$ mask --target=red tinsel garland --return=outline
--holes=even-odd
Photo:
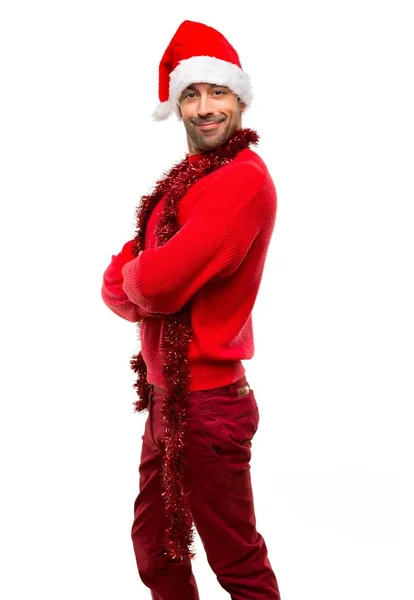
[[[195,557],[195,552],[189,550],[194,541],[193,521],[184,485],[184,473],[186,438],[188,382],[191,375],[188,363],[188,347],[193,335],[190,323],[190,301],[176,313],[165,315],[164,335],[162,344],[163,350],[163,372],[166,388],[166,393],[161,410],[165,431],[162,464],[162,478],[163,494],[168,525],[165,532],[165,553],[169,553],[173,559],[190,560]],[[189,187],[206,175],[231,162],[240,151],[259,141],[259,136],[255,131],[246,128],[236,130],[230,138],[219,148],[206,152],[201,159],[193,163],[189,162],[188,154],[158,181],[153,192],[142,197],[136,211],[137,222],[135,239],[136,245],[133,251],[136,256],[144,249],[144,236],[149,217],[159,200],[165,195],[164,206],[156,230],[157,246],[163,245],[177,233],[180,228],[177,213],[179,200],[188,192]],[[147,382],[147,368],[141,352],[132,356],[130,361],[131,367],[138,376],[133,386],[140,400],[134,401],[135,411],[140,412],[148,407],[150,386]],[[137,333],[139,341],[141,322],[137,322]]]

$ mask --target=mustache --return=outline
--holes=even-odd
[[[213,123],[218,123],[224,120],[225,119],[219,118],[204,118],[202,119],[192,118],[191,117],[190,122],[196,125],[208,124]]]

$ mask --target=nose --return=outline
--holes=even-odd
[[[209,96],[204,94],[200,94],[199,102],[198,104],[197,111],[199,115],[199,116],[204,117],[206,116],[214,113],[211,102]]]

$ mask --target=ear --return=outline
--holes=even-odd
[[[240,105],[241,112],[245,112],[244,111],[246,108],[246,104],[245,102],[241,102]]]

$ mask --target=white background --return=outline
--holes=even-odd
[[[283,600],[413,600],[412,484],[413,322],[413,25],[406,2],[192,2],[24,1],[3,1],[0,12],[1,152],[1,333],[2,355],[0,441],[1,467],[0,549],[1,569],[0,596],[6,600],[40,597],[44,600],[151,598],[138,576],[130,536],[145,415],[132,412],[135,395],[129,357],[137,351],[136,326],[114,315],[100,300],[103,270],[134,232],[134,211],[141,195],[149,191],[157,178],[187,151],[183,125],[174,118],[157,124],[149,118],[158,101],[158,65],[167,44],[183,19],[199,20],[220,30],[237,49],[244,69],[251,75],[255,99],[242,124],[257,130],[262,139],[257,150],[272,173],[278,193],[277,220],[257,301],[253,311],[256,356],[243,364],[260,409],[260,426],[253,443],[252,472],[258,529],[266,541]],[[202,600],[228,599],[208,564],[199,536],[194,569]]]

